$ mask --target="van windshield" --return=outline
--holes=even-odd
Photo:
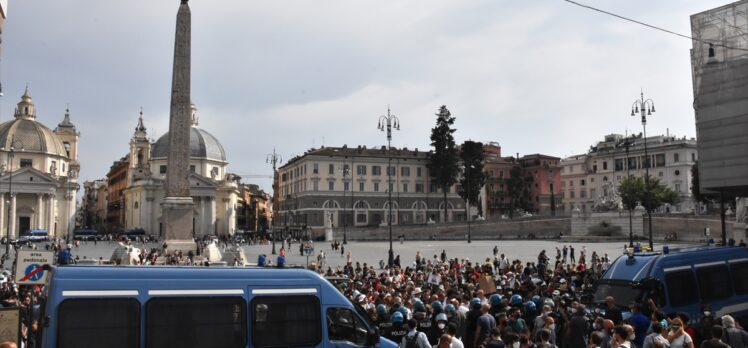
[[[354,301],[351,301],[356,311],[359,315],[366,323],[367,327],[370,329],[376,327],[376,324],[374,324],[369,315],[365,310],[364,308]]]
[[[609,296],[613,297],[616,305],[620,307],[626,307],[633,302],[640,302],[643,290],[632,287],[632,282],[617,280],[611,280],[607,281],[600,281],[596,286],[593,302],[599,304],[605,302],[605,298]]]

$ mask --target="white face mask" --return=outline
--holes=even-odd
[[[444,329],[446,325],[443,323],[438,323],[437,325],[439,329]]]
[[[519,348],[520,346],[520,345],[519,341],[515,342],[514,342],[512,346],[512,348]]]
[[[630,341],[634,341],[636,336],[635,335],[633,332],[630,336],[629,334],[628,340]]]

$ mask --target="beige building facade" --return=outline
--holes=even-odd
[[[645,177],[644,139],[640,137],[628,137],[629,144],[627,153],[626,144],[627,138],[619,134],[606,135],[604,140],[591,147],[588,153],[564,158],[561,162],[561,186],[563,194],[564,213],[568,215],[577,207],[583,214],[591,212],[595,201],[609,190],[616,190],[621,181],[628,175]],[[661,207],[661,210],[669,212],[693,212],[695,206],[691,191],[691,168],[696,162],[697,158],[696,140],[671,136],[653,136],[647,138],[647,154],[650,159],[649,175],[679,194],[680,201],[677,205]]]
[[[279,204],[274,227],[303,225],[315,231],[346,226],[364,227],[386,225],[392,204],[392,225],[415,224],[424,224],[431,220],[435,222],[465,221],[464,201],[456,192],[456,186],[450,187],[447,197],[447,216],[444,216],[444,202],[441,190],[431,181],[427,167],[428,152],[393,148],[389,159],[386,147],[367,149],[364,145],[353,148],[345,146],[313,149],[300,156],[294,158],[278,169]]]
[[[75,227],[76,195],[79,188],[77,181],[80,168],[78,161],[78,143],[80,135],[70,120],[70,113],[66,110],[63,120],[53,131],[37,121],[36,107],[27,88],[16,108],[13,119],[0,124],[0,201],[0,229],[3,237],[17,238],[21,234],[32,229],[46,230],[49,236],[63,238],[71,234]]]

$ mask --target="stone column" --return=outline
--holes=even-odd
[[[16,225],[16,194],[11,194],[10,203],[9,229],[9,230],[8,234],[9,238],[14,239],[16,238],[16,231],[15,233]]]
[[[199,220],[199,227],[201,236],[204,236],[209,233],[207,233],[207,229],[209,228],[208,224],[208,220],[206,217],[206,212],[207,206],[206,201],[207,197],[205,197],[201,196],[200,198],[199,196],[199,209],[200,213]]]
[[[219,227],[219,233],[222,235],[228,234],[229,230],[230,214],[230,199],[228,198],[222,198],[222,210],[223,210],[221,215],[223,219],[220,226]]]
[[[150,195],[153,194],[149,191],[145,191],[145,196],[146,196],[145,200],[143,204],[145,208],[143,212],[145,221],[142,227],[148,230],[145,232],[154,236],[158,235],[158,226],[154,223],[154,219],[153,204],[154,198]]]
[[[216,231],[216,198],[214,197],[208,197],[209,203],[207,218],[208,220],[208,234],[213,235]]]
[[[47,194],[47,203],[48,209],[47,207],[48,229],[48,234],[53,237],[57,237],[55,229],[55,194]]]
[[[43,196],[41,193],[37,193],[36,212],[36,219],[35,223],[36,229],[42,229],[43,217],[43,212],[42,208],[43,208],[42,202]]]

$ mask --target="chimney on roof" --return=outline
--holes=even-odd
[[[347,149],[347,144],[344,144],[342,147],[342,149]]]

